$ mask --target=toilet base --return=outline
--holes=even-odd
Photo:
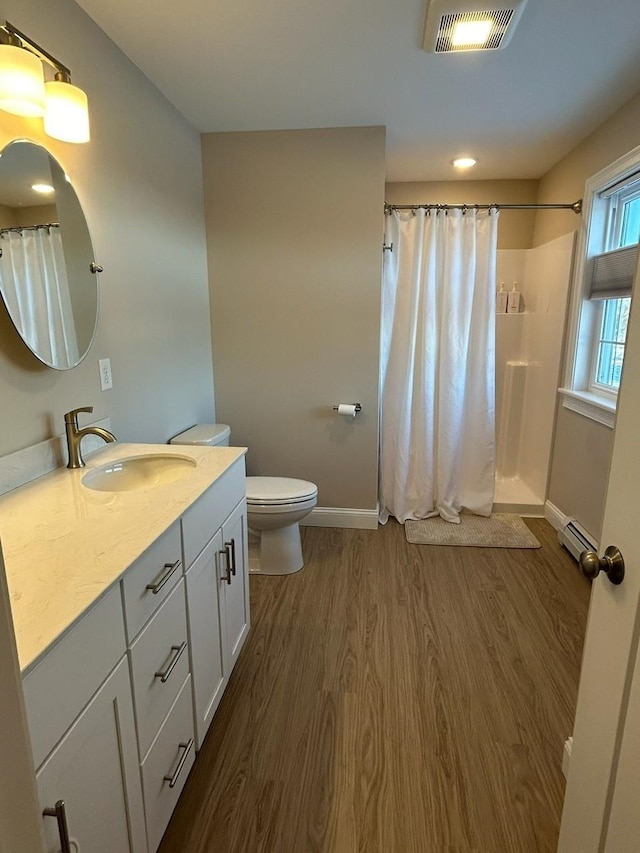
[[[292,524],[272,530],[257,531],[249,526],[249,571],[254,574],[275,575],[283,575],[295,573],[303,568],[304,562],[302,552],[299,523]]]

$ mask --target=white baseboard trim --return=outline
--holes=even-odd
[[[378,529],[378,510],[346,508],[316,507],[307,517],[300,522],[302,525],[311,526],[365,529]]]
[[[545,503],[544,514],[545,519],[558,531],[562,530],[566,525],[570,518],[570,517],[561,512],[554,504],[547,500]]]
[[[505,502],[494,502],[492,509],[493,514],[500,513],[515,514],[523,517],[540,518],[544,517],[544,506],[542,503],[538,504],[525,504]]]
[[[567,738],[564,744],[562,764],[562,771],[565,777],[568,778],[569,768],[571,757],[572,751],[573,737],[571,736]]]

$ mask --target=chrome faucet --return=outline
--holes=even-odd
[[[76,469],[86,466],[81,454],[81,441],[86,435],[93,434],[98,436],[108,443],[116,441],[116,437],[109,431],[100,427],[94,427],[90,426],[79,430],[77,419],[78,413],[82,412],[93,413],[93,406],[78,408],[64,414],[68,453],[68,462],[67,467],[71,469]]]

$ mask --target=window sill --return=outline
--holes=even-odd
[[[610,428],[614,427],[616,411],[616,402],[590,392],[572,390],[560,387],[559,392],[562,397],[562,406]]]

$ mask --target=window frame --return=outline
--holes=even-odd
[[[613,210],[612,197],[621,198],[617,187],[634,178],[640,179],[640,145],[587,180],[584,193],[582,219],[574,268],[567,342],[567,357],[562,387],[558,389],[561,396],[563,406],[609,427],[614,426],[618,392],[593,384],[594,359],[597,355],[596,339],[599,340],[603,314],[601,300],[589,300],[588,274],[590,258],[607,250],[617,228],[621,228],[620,204]]]

